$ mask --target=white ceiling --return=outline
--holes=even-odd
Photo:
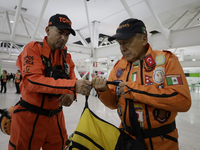
[[[37,32],[36,39],[41,39],[45,34],[44,30],[48,23],[48,19],[53,15],[57,13],[62,13],[67,15],[71,20],[73,29],[80,31],[84,38],[90,37],[90,34],[88,26],[89,21],[91,30],[93,21],[98,21],[99,25],[98,32],[109,36],[113,35],[120,22],[130,17],[126,9],[121,2],[122,0],[54,0],[0,0],[0,41],[3,41],[5,39],[8,41],[7,35],[8,34],[8,37],[12,35],[12,30],[9,34],[8,25],[5,18],[6,11],[8,13],[10,21],[14,21],[16,13],[15,6],[20,4],[22,1],[22,7],[27,8],[27,12],[20,12],[24,19],[26,25],[30,34],[30,37],[28,37],[23,26],[23,22],[19,16],[17,27],[14,34],[15,36],[14,40],[11,38],[10,42],[21,41],[17,43],[23,44],[27,44],[27,41],[31,41],[31,37],[34,33],[38,18],[42,17],[39,27]],[[148,32],[155,30],[162,32],[157,21],[156,21],[155,17],[150,10],[146,2],[150,2],[150,3],[158,18],[164,28],[169,29],[173,31],[179,30],[196,26],[200,26],[200,21],[197,19],[200,18],[200,0],[125,0],[128,6],[132,13],[133,17],[143,20],[146,25]],[[179,49],[184,49],[184,59],[188,61],[193,59],[200,60],[200,40],[199,45],[197,44],[191,47],[179,47],[175,49],[171,49],[175,54],[179,54]],[[80,36],[70,36],[68,43],[71,44],[80,40]],[[0,54],[4,53],[8,53],[8,49],[0,47]],[[20,34],[26,36],[26,41],[20,39]],[[17,54],[21,52],[13,49],[11,53],[16,53]],[[47,2],[47,6],[43,7],[43,2]],[[10,23],[12,29],[15,23]],[[44,10],[44,13],[41,17],[41,11]],[[85,1],[86,1],[86,7],[85,7]],[[13,59],[10,56],[9,59]],[[182,19],[180,17],[183,15]],[[4,34],[6,32],[8,33]]]

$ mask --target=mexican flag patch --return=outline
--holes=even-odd
[[[168,75],[166,76],[167,84],[170,85],[178,85],[183,84],[182,80],[181,75]]]

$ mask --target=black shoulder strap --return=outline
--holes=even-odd
[[[129,100],[129,117],[131,125],[132,130],[134,130],[136,134],[136,139],[139,139],[137,140],[141,142],[137,144],[139,144],[138,147],[140,144],[140,148],[139,149],[143,150],[147,150],[147,148],[145,144],[144,137],[142,133],[142,129],[140,128],[139,124],[135,110],[134,105],[134,100],[129,99],[128,102]]]
[[[63,49],[64,54],[64,58],[67,59],[67,49]],[[66,60],[65,61],[66,63]]]
[[[68,69],[69,71],[68,66],[66,62],[67,56],[67,49],[63,49],[63,54],[64,52],[63,57],[63,63],[64,71],[67,76],[68,80],[69,78],[69,73]]]
[[[86,95],[85,98],[86,99],[85,102],[85,108],[89,108],[88,104],[88,100],[89,96]]]
[[[44,71],[45,71],[45,76],[48,76],[47,73],[50,73],[52,69],[52,66],[50,57],[48,58],[43,55],[41,55],[42,62],[46,67]],[[43,42],[38,42],[40,45],[42,49],[43,47]]]
[[[142,136],[142,134],[139,124],[136,113],[134,107],[134,105],[133,100],[128,100],[129,104],[129,117],[132,130],[134,130],[136,134],[136,137],[141,136]]]

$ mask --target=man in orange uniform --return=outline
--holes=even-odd
[[[175,118],[178,112],[184,112],[188,111],[191,105],[191,98],[187,82],[183,71],[177,57],[173,53],[164,50],[158,51],[153,50],[148,43],[146,28],[144,24],[141,20],[130,18],[122,22],[117,29],[116,34],[107,40],[112,40],[116,39],[119,43],[121,52],[123,56],[115,65],[109,76],[109,81],[116,81],[120,82],[119,86],[110,85],[106,85],[107,80],[97,77],[99,76],[94,76],[92,81],[93,85],[98,92],[99,98],[106,106],[112,109],[116,109],[121,120],[120,128],[124,128],[124,131],[130,133],[133,137],[135,133],[134,133],[129,120],[129,111],[134,111],[129,109],[129,105],[134,105],[135,112],[136,112],[139,124],[142,130],[146,145],[149,150],[178,150],[178,134],[175,123]]]
[[[71,21],[66,15],[60,14],[56,14],[50,18],[49,23],[45,30],[47,35],[42,42],[33,41],[27,44],[22,53],[18,56],[17,65],[20,69],[23,78],[20,84],[20,89],[22,97],[18,105],[15,106],[13,111],[11,127],[11,133],[8,150],[40,150],[41,147],[44,150],[63,150],[68,139],[65,124],[64,117],[62,109],[62,105],[66,106],[70,106],[76,97],[76,93],[81,93],[84,95],[89,95],[91,87],[91,83],[86,80],[77,80],[74,71],[74,64],[69,53],[67,53],[67,47],[64,45],[67,43],[70,33],[75,36],[75,32],[71,27]]]

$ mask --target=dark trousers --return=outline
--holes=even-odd
[[[2,93],[4,87],[4,92],[5,94],[7,90],[6,86],[6,82],[1,82],[1,91]]]
[[[20,94],[19,83],[15,83],[16,89],[16,93]]]

